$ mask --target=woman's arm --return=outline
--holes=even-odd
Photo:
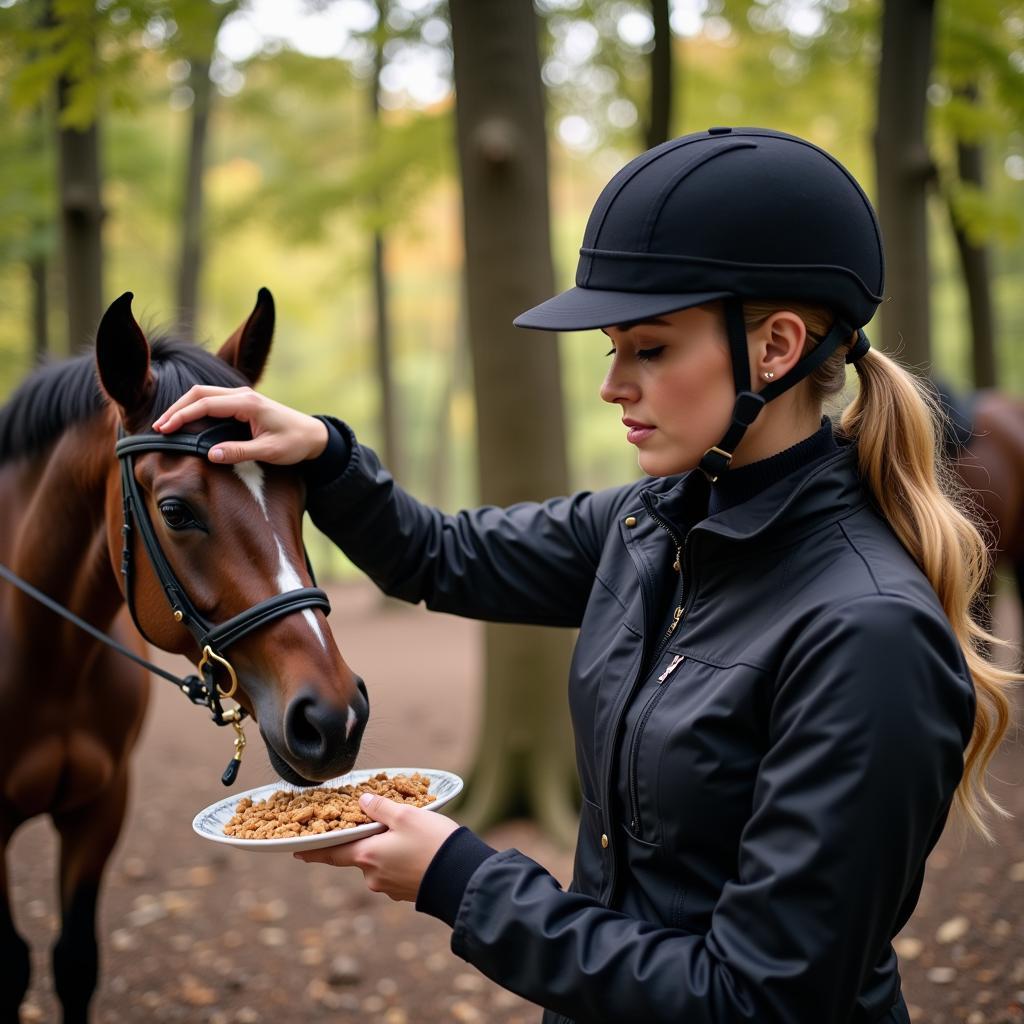
[[[305,462],[308,488],[307,505],[314,523],[386,593],[413,602],[425,601],[430,609],[492,621],[559,626],[579,625],[613,515],[636,485],[536,502],[525,502],[505,508],[485,507],[449,515],[420,502],[396,484],[371,449],[359,444],[348,425],[330,417],[312,417],[273,401],[251,389],[196,386],[167,409],[154,423],[154,428],[166,434],[205,416],[230,416],[250,424],[252,441],[224,443],[210,452],[210,459],[229,465],[248,459],[286,465]]]
[[[637,485],[503,507],[489,506],[448,514],[418,501],[394,481],[372,450],[360,444],[345,423],[325,416],[332,429],[346,436],[349,457],[339,477],[311,488],[306,503],[315,525],[330,538],[386,593],[413,602],[424,601],[429,609],[493,621],[577,627],[582,617],[605,541],[616,511]]]

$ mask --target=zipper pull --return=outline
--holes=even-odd
[[[667,679],[684,660],[684,656],[680,655],[676,655],[658,678],[658,683],[664,683]]]
[[[676,550],[675,559],[672,566],[673,570],[680,574],[681,570],[681,547],[677,547]]]
[[[675,630],[678,626],[682,615],[683,610],[682,606],[677,606],[674,610],[673,615],[673,619],[669,626],[665,635],[666,639],[672,636]]]

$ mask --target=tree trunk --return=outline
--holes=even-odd
[[[28,262],[32,293],[31,310],[31,336],[33,340],[33,365],[40,365],[48,359],[49,351],[48,303],[47,282],[47,263],[44,255],[35,255]]]
[[[901,359],[913,368],[930,364],[929,274],[926,213],[927,189],[934,172],[925,139],[926,92],[932,65],[934,25],[934,0],[887,0],[882,13],[882,50],[878,86],[875,146],[878,189],[878,210],[886,251],[886,296],[882,316],[883,349],[891,353],[899,352]]]
[[[997,363],[995,349],[995,313],[991,295],[989,258],[988,247],[976,245],[970,240],[964,227],[957,219],[952,203],[947,203],[959,255],[968,298],[972,345],[972,369],[975,388],[994,388],[998,379]],[[962,142],[958,142],[958,164],[960,180],[982,190],[984,186],[983,148],[980,144]],[[963,98],[972,103],[977,103],[977,86],[971,84],[957,91]]]
[[[535,18],[531,0],[451,0],[458,150],[462,183],[469,332],[477,410],[477,458],[481,501],[500,505],[566,493],[567,471],[557,338],[512,328],[513,317],[554,292],[549,222],[546,137]],[[489,624],[486,629],[484,722],[460,817],[479,829],[511,815],[531,814],[554,836],[572,843],[576,816],[572,747],[564,682],[572,638],[563,631]]]
[[[393,373],[392,349],[387,282],[385,271],[386,242],[382,231],[376,227],[372,242],[372,257],[375,325],[375,351],[380,403],[380,426],[382,442],[382,457],[392,474],[401,479],[399,432]],[[370,109],[372,128],[375,140],[380,128],[380,107],[379,100],[380,76],[383,66],[384,27],[387,21],[390,0],[377,0],[378,22],[374,59],[374,73],[370,91]],[[375,194],[373,201],[378,204],[381,198]]]
[[[198,319],[200,274],[203,253],[202,234],[203,179],[208,128],[213,89],[209,75],[210,58],[191,59],[189,83],[193,93],[191,130],[182,209],[182,229],[177,298],[179,323],[195,331]]]
[[[61,218],[67,305],[69,355],[79,351],[91,342],[102,312],[102,250],[101,227],[104,214],[101,197],[98,128],[98,118],[85,130],[58,127],[58,190]],[[65,110],[69,83],[64,77],[58,81],[58,117]]]
[[[672,35],[670,21],[669,0],[651,0],[651,11],[654,28],[654,44],[650,57],[650,117],[646,134],[646,146],[649,149],[671,138],[672,75]]]
[[[466,322],[466,305],[464,295],[459,303],[454,339],[450,359],[450,370],[444,380],[437,408],[429,467],[429,492],[431,504],[446,508],[449,497],[452,404],[456,396],[467,386],[468,370],[468,344]]]
[[[31,227],[32,249],[27,261],[31,292],[30,332],[29,336],[32,340],[33,365],[40,365],[46,361],[50,353],[50,347],[48,307],[49,300],[48,281],[49,245],[45,245],[39,240],[49,234],[41,216],[34,216]],[[40,151],[44,150],[52,129],[48,123],[46,108],[41,104],[33,114],[34,140]]]

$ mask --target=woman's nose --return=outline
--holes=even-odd
[[[599,390],[600,397],[606,402],[613,404],[625,401],[635,401],[638,396],[638,388],[623,371],[616,357],[613,361]]]

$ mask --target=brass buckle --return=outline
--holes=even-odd
[[[198,666],[201,673],[205,665],[212,660],[218,663],[224,667],[230,675],[231,683],[230,688],[226,691],[220,687],[219,683],[215,683],[219,695],[224,698],[232,698],[238,687],[238,680],[234,669],[228,661],[215,653],[209,645],[205,645],[203,652],[203,656]]]
[[[734,453],[730,453],[716,446],[713,446],[704,453],[705,458],[713,452],[718,454],[724,457],[726,461],[726,468],[728,469]],[[709,477],[710,482],[713,483],[717,481],[718,476],[717,473],[714,477]]]

